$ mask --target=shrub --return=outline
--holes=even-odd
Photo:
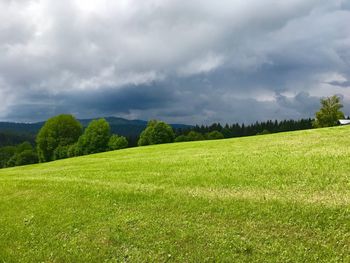
[[[128,142],[126,138],[122,136],[114,135],[112,135],[109,140],[108,145],[108,146],[110,150],[115,150],[122,149],[128,147]]]
[[[18,166],[23,165],[33,164],[38,162],[38,157],[35,151],[27,149],[21,152],[14,154],[8,161],[6,165],[8,167]]]
[[[211,132],[206,134],[206,138],[209,140],[215,140],[224,139],[224,136],[221,132],[217,131],[213,131]]]
[[[19,165],[31,164],[36,163],[38,162],[38,158],[36,153],[34,151],[32,145],[28,142],[24,142],[16,146],[9,146],[1,148],[0,149],[0,168],[3,167],[11,167]]]
[[[174,132],[171,126],[161,121],[153,120],[148,123],[148,124],[146,128],[141,134],[138,143],[139,146],[148,145],[167,143],[173,142],[175,137]]]
[[[68,149],[67,153],[68,157],[73,157],[83,155],[81,154],[83,153],[79,152],[79,148],[77,143],[73,144],[68,147]]]
[[[205,140],[204,136],[200,133],[193,131],[191,131],[187,136],[188,140],[191,141],[198,141]]]
[[[258,135],[265,135],[270,134],[270,131],[266,129],[263,130],[263,131],[257,134]]]
[[[14,154],[7,162],[5,166],[6,167],[12,167],[16,166],[17,154]]]
[[[16,152],[19,153],[20,153],[26,150],[33,150],[33,146],[28,142],[26,142],[28,141],[24,142],[16,146]]]
[[[184,135],[181,135],[175,138],[175,142],[184,142],[189,141],[188,137]]]
[[[38,162],[38,157],[36,152],[32,150],[25,150],[18,154],[17,155],[17,156],[15,164],[16,166],[23,165],[34,164]]]
[[[0,149],[0,168],[6,167],[10,159],[15,155],[16,151],[16,147],[14,146],[6,146],[1,148]]]
[[[70,147],[70,145],[65,145],[67,146],[59,146],[54,150],[54,154],[53,159],[54,160],[64,159],[69,157],[68,152],[68,151]]]

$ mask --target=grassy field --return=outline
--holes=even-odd
[[[0,170],[0,262],[325,262],[350,262],[350,127],[331,128],[215,141],[195,142],[136,148],[87,156],[49,163]]]

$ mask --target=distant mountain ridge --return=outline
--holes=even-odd
[[[113,133],[128,137],[135,137],[139,135],[143,131],[147,125],[147,121],[141,120],[130,120],[118,117],[104,117],[109,123],[111,127],[112,133]],[[44,124],[45,122],[26,123],[6,122],[0,122],[0,133],[14,132],[21,134],[36,134]],[[174,129],[185,128],[190,128],[194,126],[183,124],[170,124]],[[99,118],[93,118],[89,119],[78,119],[85,128],[92,120]]]

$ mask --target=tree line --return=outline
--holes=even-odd
[[[1,132],[0,133],[0,147],[17,145],[21,144],[21,143],[26,141],[31,143],[32,144],[36,143],[35,142],[35,135],[28,133],[23,132],[19,133],[20,132],[7,131],[3,131]]]
[[[292,120],[274,121],[270,120],[262,122],[256,122],[252,124],[247,125],[238,123],[230,125],[226,123],[224,126],[219,123],[215,123],[207,126],[203,125],[199,126],[197,125],[190,129],[177,131],[179,137],[187,134],[191,135],[188,137],[193,138],[194,132],[202,134],[202,139],[220,137],[216,139],[225,138],[232,138],[237,137],[250,136],[262,134],[282,132],[309,129],[313,128],[313,121],[310,117],[310,119]],[[221,134],[216,133],[220,132]]]
[[[45,162],[78,156],[125,148],[128,146],[128,142],[125,137],[111,134],[110,124],[104,119],[100,119],[91,121],[84,131],[80,122],[73,115],[62,114],[48,120],[38,133],[36,140],[38,158],[39,162]]]
[[[132,146],[125,137],[116,134],[112,134],[109,123],[104,119],[92,120],[84,130],[81,124],[74,116],[67,114],[62,114],[48,119],[35,138],[35,146],[29,142],[25,142],[15,146],[6,146],[0,148],[0,168],[51,161],[72,157],[126,148]],[[339,119],[344,118],[344,114],[340,110],[343,106],[340,102],[340,98],[336,96],[321,99],[321,109],[316,114],[316,119],[311,119],[272,121],[258,122],[249,125],[241,124],[223,125],[216,123],[207,126],[203,125],[185,129],[174,129],[165,122],[154,120],[149,121],[147,126],[138,138],[137,145],[141,146],[177,142],[211,140],[239,137],[308,129],[322,127],[337,126]]]
[[[128,147],[128,142],[125,137],[112,134],[109,123],[104,119],[92,120],[84,130],[81,124],[74,116],[67,114],[62,114],[49,119],[40,130],[36,137],[35,144],[35,148],[30,142],[25,142],[16,146],[6,146],[0,148],[0,168],[7,167],[30,164],[41,162],[47,162],[72,157],[120,149]]]

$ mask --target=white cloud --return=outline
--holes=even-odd
[[[189,63],[184,66],[179,68],[178,73],[183,76],[195,75],[198,74],[207,73],[214,70],[223,64],[224,60],[224,57],[220,55],[217,55],[210,53],[205,56],[201,58],[195,59],[194,61],[190,61]]]

